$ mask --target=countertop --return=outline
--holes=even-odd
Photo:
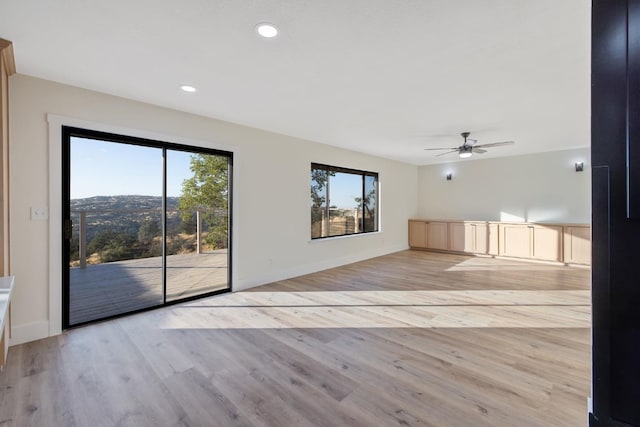
[[[8,318],[8,308],[11,297],[14,287],[14,276],[9,276],[5,277],[0,277],[0,333],[4,330],[5,324]]]

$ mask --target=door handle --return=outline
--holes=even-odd
[[[64,237],[69,240],[73,239],[72,238],[72,228],[73,224],[71,219],[66,219],[64,225]]]

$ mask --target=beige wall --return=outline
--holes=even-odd
[[[418,167],[410,165],[167,109],[21,75],[13,75],[11,79],[10,107],[11,153],[11,228],[12,270],[16,277],[16,289],[13,308],[14,344],[39,338],[55,333],[59,320],[59,295],[50,296],[49,292],[58,293],[56,267],[60,257],[56,239],[60,202],[57,195],[56,179],[49,180],[49,156],[60,147],[49,147],[50,141],[47,114],[57,115],[61,121],[94,123],[100,128],[132,130],[141,135],[163,136],[177,142],[196,141],[206,146],[231,149],[235,152],[234,257],[234,289],[238,290],[407,248],[407,219],[417,215],[417,195]],[[321,163],[380,172],[382,232],[369,235],[310,242],[309,193],[309,169],[311,161]],[[30,207],[47,207],[51,210],[49,221],[30,221]],[[57,174],[55,162],[50,172]]]
[[[490,220],[548,222],[590,223],[591,208],[590,197],[591,174],[588,148],[583,148],[509,157],[464,161],[420,167],[418,180],[419,218],[475,220]],[[578,161],[584,162],[584,172],[576,173],[574,164]],[[444,179],[447,173],[454,174],[451,182]]]
[[[17,281],[14,303],[14,344],[58,333],[60,322],[60,309],[59,192],[59,164],[54,156],[59,150],[59,130],[52,123],[81,124],[98,130],[125,131],[132,134],[231,150],[235,152],[234,253],[234,289],[239,290],[407,248],[407,219],[413,217],[453,219],[518,220],[537,222],[590,222],[590,166],[587,148],[494,159],[476,160],[418,167],[302,140],[20,75],[13,75],[10,80],[11,180],[11,267]],[[309,166],[311,162],[321,163],[380,172],[382,232],[374,234],[309,242]],[[30,221],[30,207],[49,207],[50,221]],[[575,173],[573,163],[585,161],[585,172]],[[444,177],[447,172],[453,173],[453,180],[448,182]]]

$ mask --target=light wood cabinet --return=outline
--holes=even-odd
[[[413,248],[489,255],[547,261],[589,265],[591,252],[590,229],[588,225],[518,223],[475,221],[409,220],[409,245]]]
[[[444,250],[448,249],[448,222],[427,222],[427,248],[431,249]]]
[[[450,222],[448,226],[449,239],[448,250],[452,251],[463,252],[471,252],[471,237],[468,232],[468,228],[466,223],[460,222]]]
[[[490,223],[487,225],[488,233],[488,237],[487,235],[488,243],[487,254],[495,256],[499,255],[499,225],[496,223]]]
[[[13,47],[11,42],[0,38],[0,276],[6,276],[9,272],[10,232],[9,221],[10,217],[9,178],[9,140],[10,136],[9,127],[9,77],[15,73],[15,64],[13,52]]]
[[[433,221],[409,220],[409,247],[416,248],[442,250],[449,250],[449,222]]]
[[[474,245],[475,249],[475,253],[487,254],[489,249],[489,226],[485,222],[480,224],[474,224],[475,229],[474,230],[475,241]]]
[[[486,254],[488,249],[488,227],[486,223],[466,222],[450,222],[448,230],[449,234],[449,245],[448,249],[452,251],[469,253]]]
[[[531,226],[524,224],[499,224],[499,246],[498,253],[502,256],[524,258],[529,258],[532,252],[531,245],[532,238],[531,237]]]
[[[413,248],[427,248],[427,223],[424,221],[419,221],[409,220],[409,246]]]
[[[563,240],[563,226],[543,225],[533,225],[531,228],[531,247],[532,249],[531,258],[540,260],[562,262],[563,260],[563,248],[562,244]]]
[[[413,248],[418,248],[442,250],[448,250],[448,222],[409,220],[409,246]]]
[[[519,224],[499,224],[499,255],[508,257],[527,258],[548,261],[563,262],[562,243],[563,227],[555,225]]]
[[[469,239],[470,237],[471,248],[470,252],[478,254],[487,254],[488,250],[488,245],[489,231],[487,223],[471,223],[467,224]]]
[[[564,262],[576,264],[590,264],[591,260],[591,234],[590,227],[584,226],[568,226],[564,228]]]

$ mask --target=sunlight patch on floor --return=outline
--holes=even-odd
[[[565,265],[537,264],[531,262],[491,259],[493,262],[489,263],[485,262],[490,258],[478,257],[460,262],[444,270],[449,272],[458,271],[494,271],[498,272],[503,271],[544,271],[546,272],[568,268]],[[581,268],[588,269],[588,266],[574,266],[573,268]]]
[[[591,319],[590,312],[590,292],[570,290],[536,291],[517,290],[477,290],[473,291],[368,291],[262,292],[240,292],[201,300],[157,312],[158,323],[162,329],[234,329],[257,328],[487,328],[589,328]]]
[[[419,305],[517,305],[590,305],[590,291],[582,290],[552,290],[548,291],[532,290],[427,290],[411,291],[386,290],[384,291],[333,291],[289,292],[238,292],[205,299],[186,304],[187,307],[210,306],[219,306],[223,307],[236,306],[262,306],[266,307],[279,306],[313,306],[396,305],[406,306]]]

